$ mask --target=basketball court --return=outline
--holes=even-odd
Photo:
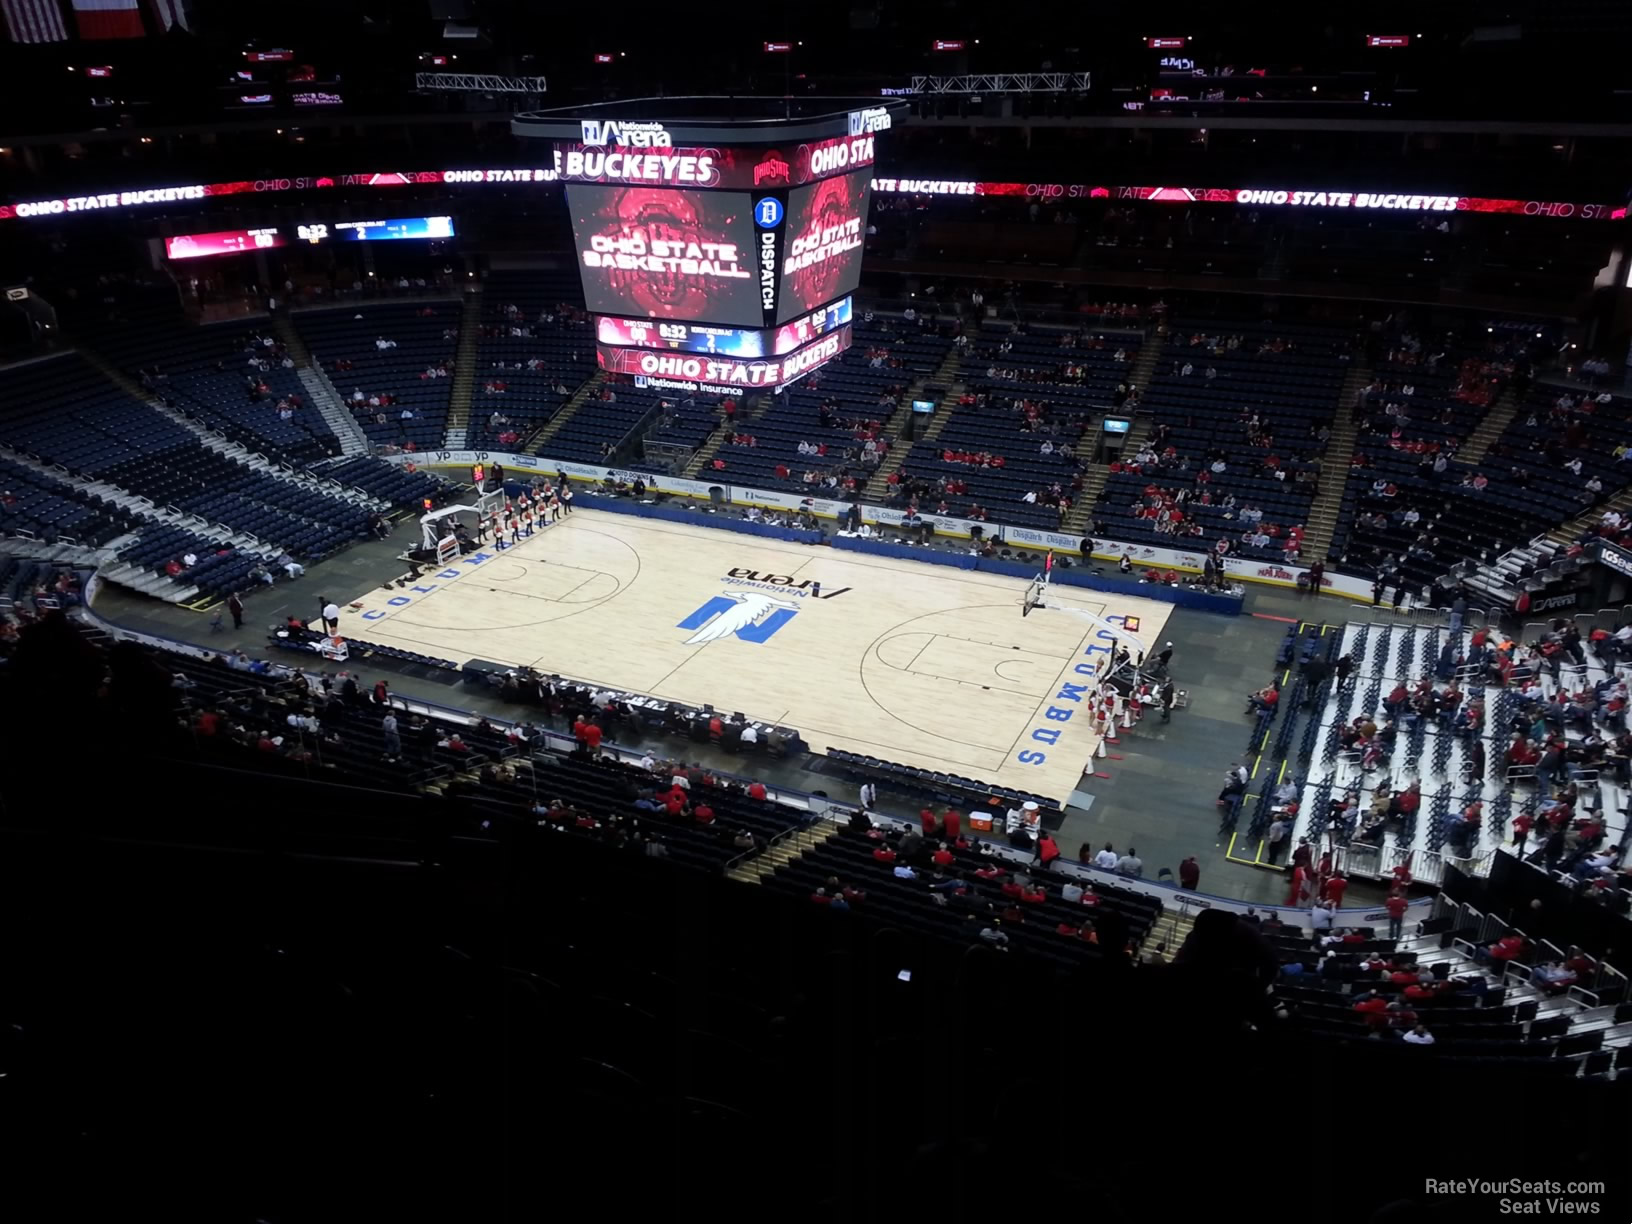
[[[814,750],[838,748],[1032,791],[1064,801],[1078,785],[1097,743],[1085,696],[1121,632],[1142,646],[1156,642],[1172,608],[1167,604],[1054,584],[1041,607],[1022,617],[1027,580],[614,513],[581,510],[509,549],[474,552],[408,586],[379,588],[351,601],[342,613],[341,634],[460,663],[477,657],[617,689],[732,712],[798,729]]]

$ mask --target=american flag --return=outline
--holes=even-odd
[[[146,33],[141,17],[140,0],[71,0],[80,37],[89,40],[132,38],[144,37]]]
[[[70,35],[64,20],[59,0],[0,0],[0,10],[12,42],[36,44],[68,41]]]

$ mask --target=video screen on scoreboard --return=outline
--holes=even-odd
[[[756,329],[763,323],[763,307],[752,256],[754,245],[750,195],[647,187],[569,185],[566,189],[587,308],[593,313],[701,322]]]
[[[820,308],[806,315],[790,320],[776,329],[772,352],[778,355],[789,353],[819,336],[851,322],[852,318],[852,298],[846,297]]]
[[[831,178],[791,191],[789,198],[778,299],[777,322],[782,323],[856,289],[860,278],[868,210],[870,174],[860,173]]]
[[[332,227],[338,240],[345,241],[412,239],[442,239],[455,237],[454,223],[450,216],[351,221],[335,222]]]
[[[714,353],[743,358],[757,358],[765,355],[767,334],[759,331],[694,324],[672,323],[649,319],[634,319],[600,316],[597,320],[597,339],[604,344],[621,347],[636,347],[697,353]]]
[[[284,240],[276,227],[201,233],[165,238],[166,255],[169,259],[179,260],[280,247],[284,245]]]

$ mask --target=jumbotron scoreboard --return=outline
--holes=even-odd
[[[902,108],[841,99],[804,100],[648,99],[520,115],[512,123],[517,134],[549,141],[555,174],[564,185],[586,304],[596,318],[599,366],[664,386],[734,391],[777,388],[803,377],[850,347],[852,295],[860,279],[871,181],[881,138]]]

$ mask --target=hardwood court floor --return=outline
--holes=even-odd
[[[1107,639],[1098,624],[1052,606],[1021,617],[1024,580],[603,512],[581,511],[507,551],[478,553],[407,588],[381,588],[353,600],[342,614],[342,634],[457,662],[480,658],[717,709],[798,728],[814,749],[839,748],[1065,798],[1075,789],[1097,743],[1084,708],[1056,698],[1064,682],[1089,682],[1075,667],[1102,658]],[[1049,599],[1098,616],[1122,616],[1140,641],[1155,643],[1172,609],[1162,603],[1055,586]]]

